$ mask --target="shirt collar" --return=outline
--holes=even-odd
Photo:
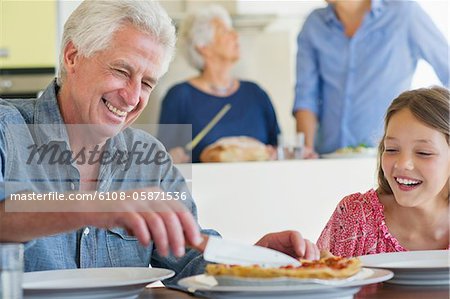
[[[68,143],[68,136],[64,124],[57,100],[57,92],[59,88],[56,83],[56,79],[49,84],[42,94],[36,101],[34,112],[34,130],[36,133],[36,139],[42,143],[40,144],[46,144],[57,141]]]
[[[371,3],[371,7],[370,14],[374,16],[375,17],[379,16],[382,12],[386,4],[385,5],[385,0],[372,0]],[[325,18],[325,19],[327,23],[336,22],[340,23],[335,12],[334,5],[330,4],[329,3],[326,9]]]
[[[61,142],[66,143],[69,148],[69,140],[66,128],[64,125],[64,121],[62,117],[57,99],[57,95],[59,88],[55,78],[49,85],[38,99],[37,99],[34,112],[35,126],[34,130],[38,141],[42,144],[48,144],[51,142]],[[127,152],[126,142],[122,132],[108,140],[107,144],[110,150],[120,150],[124,152]]]
[[[330,23],[334,21],[337,22],[338,20],[334,9],[334,5],[330,4],[328,4],[327,8],[326,6],[325,19],[327,23]]]
[[[385,6],[386,5],[385,0],[372,0],[371,3],[371,14],[375,17],[379,16],[382,12]]]

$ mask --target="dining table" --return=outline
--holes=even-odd
[[[399,285],[387,283],[379,283],[377,284],[372,284],[364,286],[354,297],[354,299],[373,299],[377,298],[390,299],[450,299],[450,292],[449,285],[439,286],[421,286]],[[138,298],[141,299],[192,299],[196,297],[191,294],[176,290],[170,289],[163,287],[155,287],[153,288],[147,288],[142,291]]]

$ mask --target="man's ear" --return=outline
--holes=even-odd
[[[75,66],[78,60],[78,50],[75,46],[72,41],[69,41],[64,50],[64,63],[67,74],[73,72]]]

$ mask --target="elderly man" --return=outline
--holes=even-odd
[[[200,231],[196,219],[196,207],[186,187],[184,179],[171,162],[162,146],[155,138],[139,130],[128,128],[144,109],[151,91],[167,69],[172,56],[175,42],[175,30],[169,17],[157,3],[148,1],[117,0],[113,1],[84,1],[73,13],[65,24],[58,77],[37,100],[0,100],[0,242],[25,242],[25,271],[88,267],[151,266],[174,269],[177,274],[170,282],[174,282],[181,277],[203,271],[204,261],[198,251],[190,249],[185,254],[185,245],[201,248],[202,234],[217,234],[213,231]],[[288,231],[266,235],[257,244],[273,248],[298,257],[314,258],[318,256],[317,247],[296,232]],[[178,201],[157,201],[156,195],[162,190]],[[73,200],[81,195],[90,195],[91,201]],[[146,155],[146,163],[142,163],[142,154]],[[52,201],[56,197],[61,200]]]

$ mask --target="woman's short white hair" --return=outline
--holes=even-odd
[[[198,70],[203,70],[204,66],[204,60],[202,55],[198,52],[197,48],[205,46],[209,44],[213,40],[215,32],[214,31],[214,26],[212,26],[212,21],[219,18],[226,26],[231,27],[232,23],[229,13],[222,6],[216,5],[210,5],[196,11],[187,16],[180,29],[180,38],[183,45],[180,47],[184,49],[186,57],[191,65]]]
[[[64,65],[64,50],[68,43],[71,41],[83,57],[89,57],[95,53],[107,48],[115,32],[125,25],[130,24],[154,37],[164,49],[165,55],[161,63],[162,69],[159,78],[166,72],[173,57],[176,41],[175,28],[170,18],[162,7],[157,2],[150,0],[115,0],[111,1],[103,0],[86,0],[78,6],[65,23],[59,60],[59,67],[57,80],[59,85],[63,83],[66,73]]]

